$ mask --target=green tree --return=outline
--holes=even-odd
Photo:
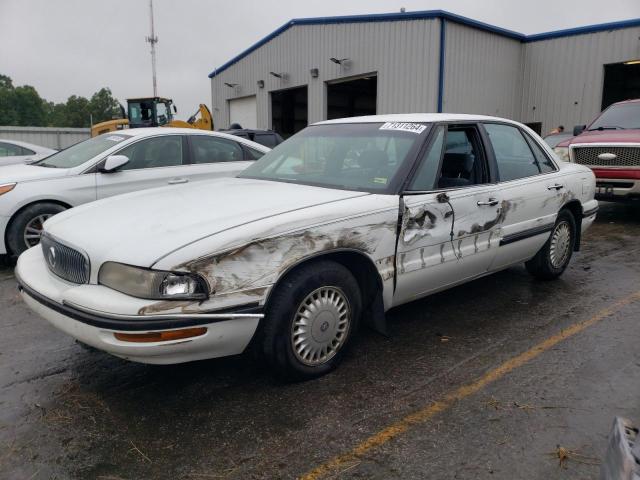
[[[89,100],[81,96],[73,95],[67,99],[65,110],[65,121],[66,125],[56,125],[56,126],[79,127],[90,127],[90,104]]]
[[[102,88],[92,96],[89,102],[90,106],[90,111],[94,124],[115,118],[120,118],[121,116],[120,104],[112,95],[110,88]]]
[[[27,85],[14,88],[15,102],[15,107],[18,117],[18,125],[23,126],[46,126],[45,103],[34,87]]]
[[[16,102],[15,95],[15,90],[11,78],[4,75],[0,75],[0,125],[18,125],[18,114],[15,107]]]

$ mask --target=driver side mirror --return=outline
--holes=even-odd
[[[577,136],[579,135],[585,130],[586,126],[587,125],[575,125],[573,131],[573,136]]]
[[[111,173],[115,172],[119,169],[125,165],[130,161],[128,157],[124,155],[112,155],[107,157],[105,161],[103,166],[98,170],[102,173]]]

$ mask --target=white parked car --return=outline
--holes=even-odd
[[[0,139],[0,166],[24,163],[29,163],[43,159],[57,152],[56,150],[20,141],[4,139]]]
[[[14,165],[0,168],[0,254],[18,254],[39,242],[43,222],[48,218],[69,208],[114,195],[162,186],[237,174],[270,149],[250,141],[222,133],[191,129],[167,128],[140,128],[98,136],[67,148],[39,162],[26,165]]]
[[[595,221],[594,175],[587,167],[557,161],[551,149],[532,130],[516,122],[492,117],[440,114],[413,114],[376,116],[334,120],[312,125],[269,152],[236,178],[215,179],[185,188],[157,189],[98,202],[58,215],[45,223],[42,247],[30,249],[19,257],[16,273],[26,304],[58,328],[85,343],[130,360],[161,365],[242,353],[252,340],[273,367],[289,377],[304,378],[324,374],[336,366],[363,319],[383,329],[385,310],[522,262],[534,276],[548,280],[561,275],[579,244],[581,233]]]

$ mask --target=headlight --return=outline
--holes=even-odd
[[[17,183],[8,183],[10,184],[6,184],[0,185],[0,195],[7,193],[15,188],[16,184]]]
[[[131,296],[146,299],[205,299],[208,295],[208,286],[205,280],[198,275],[179,272],[172,272],[147,269],[114,262],[106,262],[101,266],[98,276],[98,283]]]
[[[570,160],[569,155],[569,148],[567,147],[554,147],[554,152],[560,160],[567,162],[571,161]]]

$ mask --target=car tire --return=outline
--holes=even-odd
[[[525,263],[528,272],[535,277],[542,280],[550,280],[559,277],[567,267],[570,261],[575,246],[576,238],[576,223],[573,214],[567,210],[561,210],[558,215],[555,223],[549,238],[545,244],[533,258]]]
[[[357,329],[361,311],[361,293],[357,282],[349,270],[338,262],[323,260],[310,263],[289,274],[278,284],[267,305],[261,337],[261,352],[270,366],[280,378],[289,381],[298,381],[319,377],[333,370],[339,364]]]
[[[26,235],[36,235],[35,231],[26,232],[27,228],[37,230],[42,228],[42,223],[50,217],[67,209],[63,206],[55,203],[47,202],[43,202],[30,205],[18,213],[12,220],[7,231],[7,243],[11,254],[15,257],[19,256],[22,252],[31,247],[36,245],[40,242],[33,237],[29,240],[33,240],[33,244],[28,244]]]

